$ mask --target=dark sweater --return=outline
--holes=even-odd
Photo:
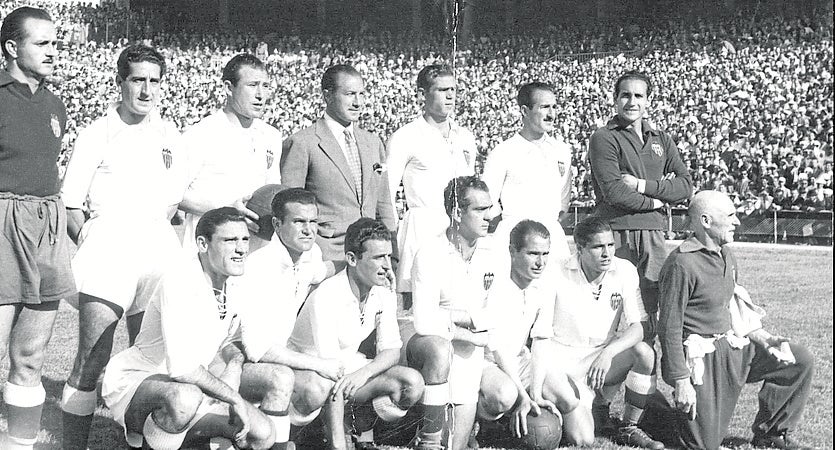
[[[66,110],[61,100],[46,88],[43,82],[33,94],[28,85],[16,81],[5,70],[0,70],[0,192],[9,192],[19,195],[32,195],[40,197],[57,194],[59,190],[57,161],[67,121]]]

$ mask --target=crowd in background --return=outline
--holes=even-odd
[[[674,137],[692,174],[695,189],[713,189],[728,193],[743,213],[780,209],[807,211],[832,209],[833,119],[833,18],[758,16],[742,11],[734,16],[618,25],[606,22],[586,27],[554,26],[524,34],[487,34],[461,44],[453,61],[459,83],[456,120],[475,134],[481,157],[520,128],[520,113],[514,97],[520,84],[538,79],[554,83],[558,99],[557,130],[573,150],[575,179],[572,198],[575,205],[593,205],[594,199],[586,156],[590,134],[613,116],[612,84],[617,75],[630,68],[649,72],[654,82],[648,120]],[[414,82],[418,71],[427,64],[453,59],[449,39],[439,35],[421,36],[366,32],[349,36],[307,35],[290,36],[227,32],[155,30],[153,16],[107,7],[0,0],[0,16],[22,4],[39,4],[51,12],[59,28],[59,36],[64,42],[53,90],[66,102],[69,119],[64,151],[59,164],[65,165],[78,131],[100,115],[119,95],[114,83],[115,59],[128,41],[143,40],[163,52],[168,64],[160,107],[162,114],[183,130],[221,106],[224,97],[219,70],[232,55],[243,51],[256,52],[260,42],[266,42],[266,58],[272,81],[272,98],[265,118],[286,136],[314,122],[323,112],[319,83],[323,69],[335,63],[351,63],[366,79],[367,103],[360,125],[386,138],[421,111]],[[80,25],[94,31],[106,25],[108,39],[79,35]],[[603,54],[577,55],[594,51]]]

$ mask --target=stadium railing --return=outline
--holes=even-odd
[[[792,244],[833,245],[833,211],[805,212],[803,211],[781,210],[779,211],[758,211],[745,215],[739,214],[740,225],[736,230],[736,240],[742,242],[781,243]],[[673,208],[667,210],[667,228],[668,236],[672,238],[682,238],[689,230],[686,223],[686,208]],[[592,213],[593,207],[581,206],[572,206],[568,214],[564,215],[561,223],[567,235],[573,234],[574,225]]]

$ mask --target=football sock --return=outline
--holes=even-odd
[[[372,407],[380,419],[387,422],[392,422],[405,416],[407,412],[407,409],[403,409],[393,401],[389,395],[386,395],[377,397],[372,400]]]
[[[271,450],[282,450],[286,449],[289,438],[290,430],[290,419],[287,410],[277,411],[266,410],[262,409],[262,411],[273,423],[276,433],[276,437],[274,445],[271,448]]]
[[[87,448],[87,442],[97,402],[97,398],[96,391],[81,391],[67,384],[64,385],[61,402],[62,417],[63,448],[66,450],[83,450]]]
[[[430,384],[425,386],[422,402],[424,406],[421,435],[433,435],[437,433],[439,440],[445,421],[445,414],[446,406],[449,400],[449,386],[447,382],[439,384]]]
[[[640,420],[649,397],[655,390],[656,384],[656,377],[652,375],[641,374],[631,371],[627,375],[625,383],[625,402],[623,416],[623,421],[630,425],[636,425]]]
[[[41,383],[36,386],[22,386],[7,382],[4,391],[4,398],[8,412],[8,449],[32,449],[37,439],[37,433],[40,427],[41,414],[46,393]]]
[[[193,423],[191,423],[185,429],[178,432],[170,432],[163,429],[157,424],[153,418],[153,414],[149,414],[144,423],[143,430],[143,434],[145,441],[149,447],[155,450],[178,450],[182,445],[185,439],[187,433]]]

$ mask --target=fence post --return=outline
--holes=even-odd
[[[773,232],[774,244],[777,244],[778,240],[778,236],[777,217],[777,210],[773,210],[773,219],[774,223],[773,228]]]

